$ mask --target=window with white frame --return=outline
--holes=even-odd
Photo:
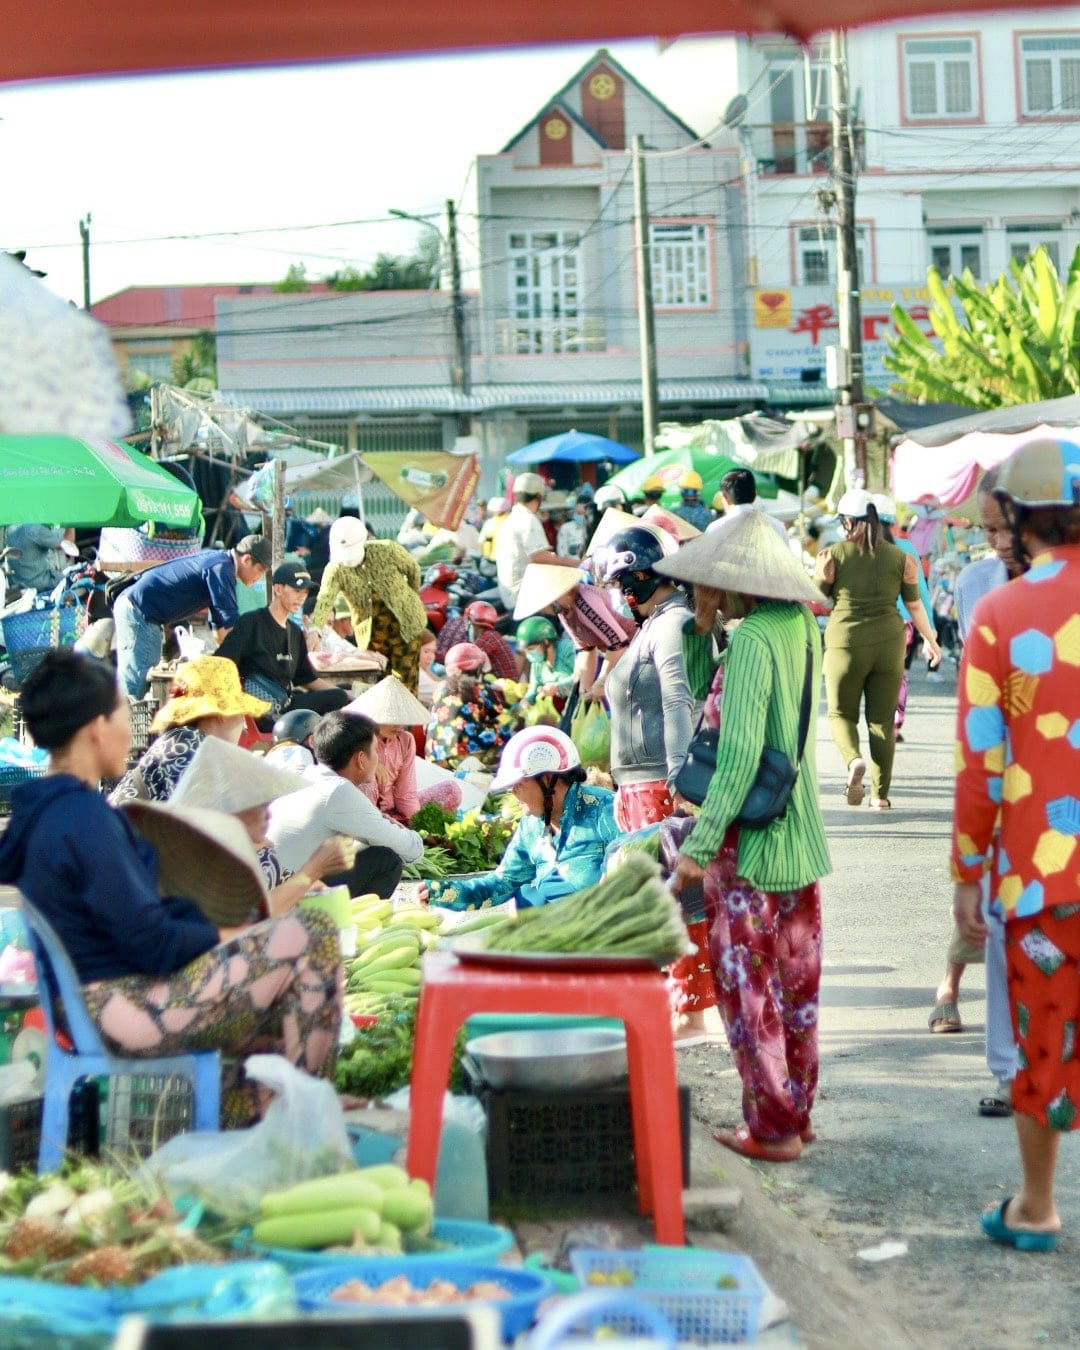
[[[951,276],[959,276],[968,269],[974,278],[981,279],[983,274],[983,233],[981,227],[940,227],[927,229],[929,264],[944,280]]]
[[[766,157],[763,170],[768,173],[784,174],[805,173],[827,170],[830,156],[831,70],[825,45],[818,43],[804,49],[788,44],[766,44],[761,50],[767,61],[766,76],[769,98],[769,118],[772,138],[771,155]]]
[[[1006,236],[1009,258],[1022,263],[1040,247],[1045,247],[1054,270],[1060,274],[1061,268],[1061,240],[1062,228],[1060,224],[1015,224],[1006,226]]]
[[[902,43],[903,56],[906,114],[909,119],[971,119],[977,115],[978,107],[977,99],[978,87],[975,42],[973,37],[944,36],[906,39]]]
[[[665,308],[711,308],[713,301],[709,246],[709,227],[705,222],[676,222],[650,223],[649,230],[653,300],[655,306]]]
[[[507,237],[513,323],[511,350],[521,353],[559,353],[585,350],[583,318],[580,307],[582,292],[582,261],[579,232],[547,230],[514,232]]]
[[[1020,49],[1022,72],[1022,104],[1025,115],[1041,115],[1080,116],[1080,35],[1048,34],[1020,36]]]
[[[837,280],[836,269],[836,245],[835,228],[829,223],[819,226],[804,226],[798,228],[798,283],[805,285],[835,285]],[[856,233],[856,252],[860,282],[866,280],[865,261],[866,229],[860,226]]]

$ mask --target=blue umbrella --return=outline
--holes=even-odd
[[[576,463],[607,461],[619,464],[627,464],[639,458],[639,452],[603,436],[571,430],[532,443],[506,456],[506,463],[518,465],[534,465],[553,462]]]

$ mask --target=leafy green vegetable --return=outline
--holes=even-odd
[[[335,1071],[335,1082],[338,1091],[361,1097],[377,1099],[386,1097],[410,1083],[416,1018],[414,1003],[412,1009],[383,1017],[374,1026],[359,1029],[353,1041],[340,1052]],[[463,1028],[455,1041],[449,1086],[449,1090],[461,1092],[463,1085],[461,1061],[466,1036]]]
[[[457,821],[455,813],[448,811],[435,801],[429,801],[416,812],[410,822],[411,828],[424,835],[445,836],[447,826]]]

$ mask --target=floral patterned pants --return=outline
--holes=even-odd
[[[718,1002],[726,1028],[729,1046],[743,1085],[743,1114],[752,1134],[760,1140],[781,1140],[801,1132],[809,1123],[818,1080],[818,998],[822,953],[819,885],[815,882],[799,890],[775,893],[759,891],[736,875],[738,829],[733,826],[707,871],[718,885],[705,888],[710,920],[709,940]]]
[[[127,976],[94,982],[83,989],[89,1013],[111,1049],[126,1056],[161,1056],[214,1048],[239,1061],[226,1067],[223,1084],[221,1122],[226,1129],[251,1124],[263,1107],[251,1084],[241,1082],[243,1056],[257,1052],[279,1053],[313,1075],[333,1077],[343,1007],[342,966],[337,926],[326,912],[304,909],[255,924],[230,941],[219,944],[169,976]]]
[[[679,959],[668,969],[670,1001],[675,1015],[702,1011],[717,1005],[712,972],[709,961],[708,928],[707,921],[687,925],[688,935],[697,948],[696,953]],[[664,781],[627,784],[618,788],[615,804],[616,821],[620,829],[630,832],[661,821],[672,814],[675,805]]]

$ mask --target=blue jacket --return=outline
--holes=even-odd
[[[614,820],[614,794],[607,789],[572,783],[567,793],[557,835],[554,839],[539,816],[523,816],[496,871],[457,883],[453,878],[429,884],[431,902],[451,909],[470,909],[503,902],[516,895],[520,907],[540,906],[595,884],[601,878],[606,848],[620,833]]]
[[[150,622],[160,624],[177,623],[209,606],[213,627],[232,629],[239,617],[236,589],[237,579],[233,554],[227,550],[203,550],[197,553],[156,566],[147,572],[125,592],[129,601]]]
[[[157,866],[155,851],[137,837],[127,820],[98,793],[71,775],[56,775],[24,783],[13,791],[11,820],[0,841],[0,881],[18,887],[53,926],[64,945],[82,983],[131,975],[169,975],[218,943],[218,932],[191,901],[160,897],[156,888]]]

